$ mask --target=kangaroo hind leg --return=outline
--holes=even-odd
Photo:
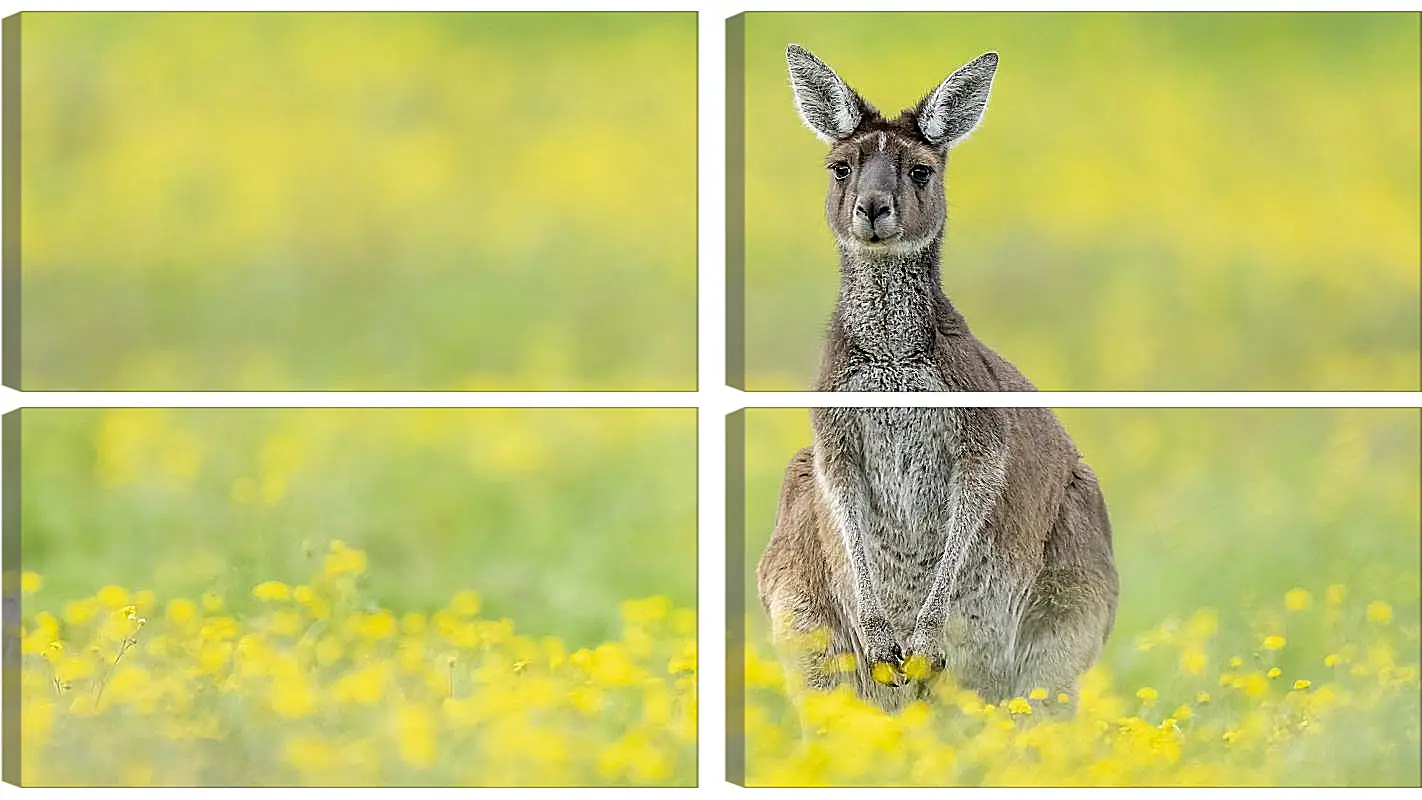
[[[1085,465],[1079,465],[1067,489],[1060,515],[1046,543],[1044,568],[1033,584],[1031,598],[1020,627],[1016,650],[1017,677],[1015,689],[1018,696],[1029,697],[1034,689],[1046,689],[1048,696],[1043,707],[1062,709],[1057,696],[1064,693],[1068,698],[1067,709],[1075,705],[1080,676],[1096,662],[1114,624],[1119,588],[1112,553],[1110,524],[1095,476]]]

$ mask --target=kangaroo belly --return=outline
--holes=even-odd
[[[926,598],[934,576],[934,570],[941,555],[943,536],[923,536],[921,547],[895,547],[880,540],[871,546],[871,563],[878,580],[880,598],[887,616],[901,636],[906,636],[912,629],[918,613]]]

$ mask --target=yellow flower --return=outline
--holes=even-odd
[[[1269,691],[1269,683],[1264,676],[1256,672],[1241,677],[1235,686],[1243,691],[1245,695],[1252,698],[1261,696]]]
[[[663,728],[669,724],[672,712],[672,699],[669,691],[660,683],[649,683],[643,694],[642,715],[642,720],[645,724],[659,728]]]
[[[271,709],[281,716],[289,718],[307,717],[316,710],[317,700],[314,689],[306,679],[299,672],[281,670],[274,677],[270,692]]]
[[[329,551],[324,562],[324,573],[330,577],[337,577],[347,575],[359,575],[364,573],[367,567],[367,559],[364,551],[350,546],[339,540],[333,540],[330,545]]]
[[[1179,661],[1180,670],[1185,674],[1191,676],[1197,676],[1203,674],[1208,664],[1208,657],[1203,651],[1196,649],[1191,649],[1182,652]]]
[[[201,598],[201,605],[204,612],[208,614],[216,614],[221,612],[224,608],[224,604],[220,595],[214,591],[208,591],[203,594]]]
[[[1328,605],[1336,607],[1342,605],[1346,597],[1346,586],[1339,584],[1335,584],[1327,587],[1325,595],[1326,601]]]
[[[464,622],[454,618],[454,624],[444,627],[444,638],[458,648],[470,649],[485,644],[492,645],[498,643],[492,640],[486,642],[481,633],[481,629],[473,622]]]
[[[919,654],[913,654],[905,662],[903,668],[905,674],[911,679],[920,681],[925,680],[930,677],[932,671],[927,658]]]
[[[166,614],[168,621],[176,627],[183,628],[198,618],[198,606],[190,600],[182,598],[176,598],[168,602]]]
[[[379,702],[383,695],[389,677],[389,669],[381,662],[374,665],[364,667],[343,676],[337,681],[332,689],[333,696],[340,701],[361,704],[373,704]]]
[[[1042,700],[1047,698],[1049,692],[1044,688],[1039,687],[1031,690],[1029,694],[1029,699],[1034,700]]]
[[[654,782],[665,778],[670,772],[669,760],[648,734],[640,730],[633,730],[611,744],[601,748],[596,757],[596,764],[599,775],[608,780],[617,780],[625,776],[636,782]]]
[[[1368,621],[1379,624],[1387,624],[1391,622],[1393,614],[1391,606],[1385,602],[1379,601],[1374,601],[1367,606],[1366,615]]]
[[[1242,658],[1238,656],[1233,656],[1228,661],[1229,668],[1234,669],[1240,668],[1243,664]]]
[[[47,653],[56,648],[62,649],[62,643],[59,639],[60,633],[59,621],[50,613],[42,611],[35,615],[33,630],[27,632],[23,637],[21,643],[21,652],[28,654],[39,652]]]
[[[82,626],[94,619],[100,607],[98,601],[91,598],[67,603],[63,615],[64,622],[69,625]]]
[[[24,594],[33,594],[39,591],[43,584],[43,579],[39,574],[31,571],[23,571],[21,577],[21,592]]]
[[[625,624],[643,625],[661,622],[667,618],[671,611],[672,605],[670,599],[664,596],[654,596],[636,600],[628,600],[621,603],[620,615]]]
[[[198,665],[201,672],[209,675],[216,674],[226,666],[232,649],[230,645],[216,642],[210,642],[200,645],[198,655]]]
[[[330,619],[332,612],[332,608],[325,598],[318,594],[312,593],[309,602],[304,604],[308,612],[313,619],[322,621]]]
[[[107,585],[100,589],[96,596],[97,601],[103,606],[110,609],[118,609],[128,604],[128,593],[121,587],[114,585]]]
[[[288,609],[283,609],[276,612],[272,618],[272,632],[279,636],[295,636],[301,633],[304,627],[302,617],[298,612]]]
[[[597,688],[589,686],[575,688],[568,693],[568,700],[573,707],[585,715],[594,716],[601,711],[603,704],[603,691]]]
[[[1213,609],[1202,609],[1193,613],[1186,625],[1188,632],[1194,637],[1200,639],[1209,638],[1219,631],[1219,616],[1217,611]]]
[[[630,686],[639,682],[645,673],[628,655],[624,649],[614,644],[603,644],[591,651],[583,661],[585,670],[595,684],[610,687]],[[579,661],[578,654],[574,654],[574,663]]]
[[[1296,690],[1301,690],[1308,689],[1311,685],[1311,681],[1303,679],[1299,679],[1294,682],[1293,687]]]
[[[464,590],[457,593],[450,602],[450,610],[455,614],[466,617],[475,617],[481,609],[481,600],[478,594],[472,590]]]
[[[235,620],[229,617],[212,617],[202,627],[199,634],[204,641],[225,641],[237,638],[239,628]]]
[[[135,667],[119,667],[106,681],[103,702],[106,707],[113,703],[132,704],[143,708],[151,704],[143,702],[144,689],[153,685],[153,679],[144,669]]]
[[[266,581],[256,585],[252,590],[252,594],[256,599],[264,601],[285,601],[290,595],[289,587],[284,583],[279,581]]]
[[[1015,697],[1008,702],[1006,707],[1010,713],[1017,714],[1029,715],[1033,712],[1030,704],[1026,699],[1019,697]]]
[[[393,615],[389,611],[382,610],[377,612],[368,614],[362,614],[356,617],[356,631],[358,635],[371,640],[379,640],[394,636],[397,630],[397,623]]]
[[[1139,698],[1144,706],[1149,707],[1155,703],[1158,697],[1158,691],[1152,687],[1147,686],[1140,689],[1136,693],[1136,697]]]
[[[1282,674],[1282,670],[1278,667],[1273,667],[1268,670],[1267,675],[1268,678],[1273,679],[1278,677]]]
[[[1286,643],[1285,637],[1278,635],[1268,635],[1263,641],[1263,648],[1270,651],[1279,650],[1285,647]]]
[[[1294,588],[1285,594],[1285,607],[1290,611],[1302,611],[1306,610],[1311,606],[1312,600],[1311,594],[1306,590],[1302,588]]]
[[[1211,695],[1207,692],[1198,692],[1195,699],[1197,704],[1208,704],[1211,700]]]
[[[891,685],[895,683],[896,679],[896,670],[891,664],[885,663],[875,663],[871,668],[871,677],[878,683],[886,685]]]
[[[402,759],[409,765],[416,768],[427,768],[433,764],[437,753],[434,722],[428,712],[421,708],[411,705],[405,705],[397,709],[395,723],[399,752]]]
[[[984,713],[984,707],[976,693],[964,691],[958,693],[955,701],[959,709],[965,714],[972,716],[977,716]]]
[[[1063,704],[1069,703],[1071,698],[1068,694],[1064,693],[1059,693],[1057,696],[1057,702]]]
[[[1334,667],[1339,663],[1340,659],[1339,655],[1335,653],[1330,653],[1324,657],[1323,662],[1324,666],[1330,668]]]

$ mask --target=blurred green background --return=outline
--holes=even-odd
[[[824,219],[824,146],[798,121],[785,72],[784,49],[789,41],[807,46],[886,114],[911,105],[960,65],[989,49],[1002,54],[989,108],[978,131],[951,154],[947,189],[950,221],[943,261],[944,286],[977,335],[1019,366],[1043,390],[1418,390],[1419,386],[1419,141],[1419,17],[1415,14],[1264,13],[1018,14],[751,13],[745,19],[746,145],[746,389],[806,390],[817,368],[819,339],[838,292],[836,249]]]
[[[35,390],[511,389],[694,390],[696,349],[696,15],[687,13],[26,13],[22,23],[22,98],[22,163],[23,389]]]
[[[1246,648],[1257,641],[1254,631],[1234,629],[1253,609],[1280,608],[1285,592],[1300,586],[1318,595],[1326,585],[1343,584],[1362,603],[1374,598],[1392,601],[1397,625],[1415,632],[1419,617],[1422,510],[1422,413],[1415,409],[1101,409],[1058,409],[1058,415],[1101,482],[1111,520],[1121,592],[1117,623],[1101,660],[1127,687],[1168,684],[1154,655],[1136,650],[1135,638],[1168,619],[1180,620],[1205,606],[1221,611],[1221,637]],[[749,642],[765,645],[768,627],[755,592],[754,569],[773,528],[782,474],[793,452],[811,442],[809,415],[805,409],[753,409],[746,411],[746,522],[745,597]],[[1298,653],[1310,653],[1309,641],[1299,641]]]
[[[463,588],[478,591],[489,618],[508,616],[527,634],[560,636],[572,647],[591,646],[620,635],[619,602],[631,598],[664,594],[680,607],[696,607],[696,411],[689,409],[111,409],[24,409],[22,413],[21,566],[44,576],[34,607],[53,608],[111,584],[154,591],[160,600],[216,591],[237,611],[257,605],[249,591],[265,579],[299,584],[320,568],[329,540],[338,539],[368,551],[368,599],[396,612],[437,610]]]

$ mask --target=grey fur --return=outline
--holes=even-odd
[[[866,109],[865,103],[839,77],[834,71],[808,51],[792,44],[787,47],[787,60],[796,108],[806,126],[827,143],[842,139],[858,126]]]
[[[1075,698],[1079,676],[1095,661],[1114,624],[1118,593],[1109,519],[1096,478],[1051,410],[1028,408],[812,408],[813,445],[798,452],[785,473],[775,530],[757,568],[758,589],[786,663],[801,688],[826,689],[847,678],[863,696],[889,711],[930,695],[928,680],[910,680],[903,668],[912,656],[994,703],[1041,688]],[[891,121],[867,109],[854,129],[833,139],[826,217],[840,244],[840,296],[826,333],[816,391],[1035,391],[1016,368],[975,337],[940,287],[940,248],[946,221],[943,178],[948,147],[971,131],[984,108],[997,56],[989,53],[956,72],[915,107]],[[786,52],[793,76],[797,63],[824,64],[795,45]],[[854,670],[843,676],[833,666],[844,653],[854,656]],[[874,664],[889,664],[891,686],[873,680]],[[797,82],[797,106],[805,113]]]
[[[923,136],[935,145],[946,149],[964,139],[977,125],[986,109],[993,79],[999,60],[997,53],[987,52],[954,72],[921,102],[918,109],[918,125]]]

